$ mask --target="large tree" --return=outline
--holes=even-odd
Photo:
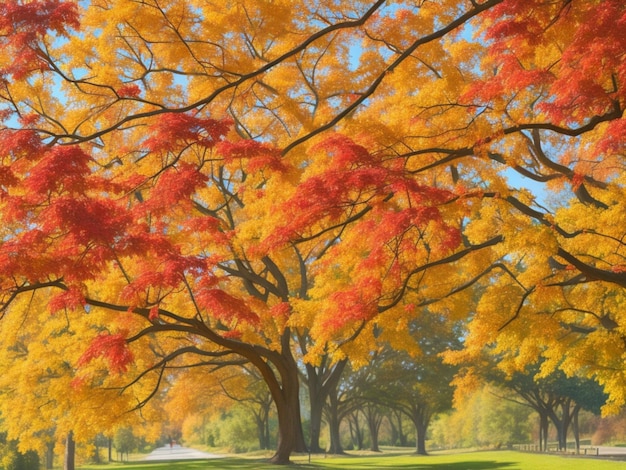
[[[134,361],[142,370],[128,380],[133,384],[146,380],[158,387],[171,367],[241,365],[243,360],[259,370],[276,405],[280,427],[275,463],[288,463],[290,452],[306,448],[300,423],[298,364],[339,364],[348,356],[357,365],[379,341],[410,349],[406,325],[420,305],[452,318],[466,317],[470,286],[488,283],[466,342],[469,356],[497,335],[512,352],[508,367],[520,367],[542,354],[571,372],[583,365],[612,391],[611,404],[622,405],[622,375],[605,372],[621,366],[624,349],[621,303],[626,280],[623,258],[623,112],[626,87],[624,5],[620,0],[572,1],[507,0],[419,2],[245,1],[221,4],[175,0],[65,2],[57,0],[7,1],[0,4],[0,208],[3,218],[0,257],[2,312],[20,315],[19,299],[43,288],[50,291],[49,310],[108,314],[108,324],[78,362],[105,360],[122,373],[133,359],[153,351],[153,361]],[[514,172],[540,183],[560,197],[549,209],[509,178]],[[294,347],[294,338],[307,340],[307,347]]]

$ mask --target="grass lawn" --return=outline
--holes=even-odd
[[[164,470],[168,469],[183,470],[231,470],[277,470],[283,468],[335,470],[367,470],[388,469],[411,470],[494,470],[498,469],[509,470],[605,470],[626,469],[626,462],[602,460],[581,457],[534,454],[509,451],[495,451],[447,454],[434,454],[426,457],[406,454],[391,454],[335,457],[313,456],[310,464],[307,456],[296,456],[292,457],[293,465],[289,467],[270,465],[260,458],[242,457],[232,457],[210,460],[161,463],[147,463],[133,462],[121,464],[89,465],[78,467],[82,470],[111,470],[115,469],[134,470]]]

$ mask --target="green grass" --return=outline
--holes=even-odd
[[[410,470],[583,470],[604,470],[625,469],[626,462],[612,461],[570,456],[560,456],[525,453],[510,451],[494,451],[490,452],[456,453],[452,454],[435,454],[428,456],[421,456],[405,454],[382,454],[362,456],[325,457],[317,455],[313,456],[309,464],[308,456],[296,456],[292,458],[293,464],[289,468],[329,470],[368,470],[387,469]],[[286,467],[268,464],[264,459],[245,457],[229,457],[211,460],[161,463],[147,463],[133,462],[121,464],[95,465],[87,465],[78,467],[82,470],[164,470],[169,469],[186,470],[277,470]]]

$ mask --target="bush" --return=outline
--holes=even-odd
[[[38,454],[33,451],[28,451],[25,453],[18,452],[16,443],[2,445],[1,458],[2,468],[5,470],[39,470],[40,466]]]

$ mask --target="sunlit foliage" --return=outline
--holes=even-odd
[[[471,320],[463,351],[452,360],[472,363],[488,343],[504,371],[512,374],[543,356],[544,374],[555,368],[596,378],[610,394],[607,413],[626,403],[624,290],[625,286],[623,169],[626,89],[626,12],[622,0],[569,1],[509,0],[415,2],[255,1],[226,2],[9,0],[0,5],[0,187],[0,299],[5,319],[21,316],[23,334],[70,314],[88,331],[90,317],[100,330],[78,335],[64,358],[85,390],[101,384],[93,368],[107,365],[113,376],[144,391],[135,405],[146,405],[174,369],[202,365],[218,367],[249,362],[265,380],[277,406],[280,434],[275,462],[285,463],[293,450],[305,450],[298,405],[298,360],[317,365],[324,359],[362,364],[380,343],[416,352],[405,325],[426,305],[434,315]],[[28,316],[28,300],[34,292],[52,317]],[[292,347],[297,335],[308,340],[308,346]]]

